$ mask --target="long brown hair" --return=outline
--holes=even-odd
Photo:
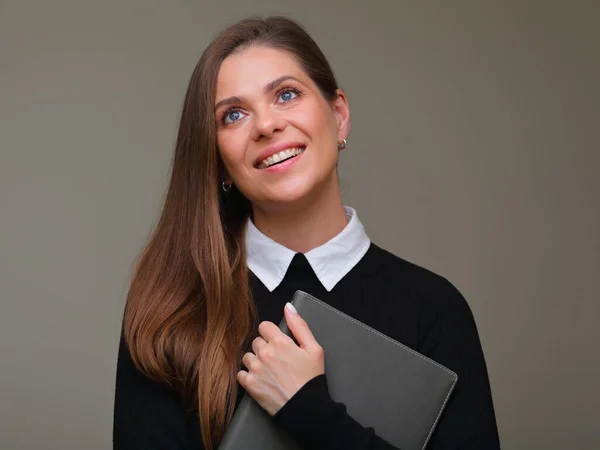
[[[324,98],[331,101],[336,97],[337,84],[330,66],[318,46],[301,26],[288,18],[278,16],[266,18],[249,18],[236,23],[220,33],[205,50],[192,74],[184,101],[172,164],[172,171],[162,213],[145,248],[138,259],[128,294],[124,318],[124,335],[134,363],[146,375],[179,391],[189,406],[198,410],[202,438],[207,449],[212,450],[220,441],[234,411],[237,391],[236,375],[256,327],[257,316],[249,288],[244,239],[245,225],[252,211],[250,202],[235,188],[226,194],[220,189],[224,170],[216,141],[215,94],[217,77],[222,61],[228,56],[252,45],[263,45],[284,50],[292,54],[319,88]]]

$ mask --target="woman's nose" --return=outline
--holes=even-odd
[[[270,138],[277,131],[283,131],[286,125],[285,119],[275,111],[267,107],[263,110],[256,112],[254,116],[253,139],[258,141],[261,137]]]

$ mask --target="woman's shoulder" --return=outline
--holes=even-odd
[[[396,255],[372,242],[369,250],[365,256],[364,261],[369,270],[372,274],[396,278],[404,284],[408,283],[415,287],[423,289],[450,289],[454,286],[443,276],[415,263]]]
[[[383,285],[406,296],[413,297],[416,301],[423,302],[430,308],[457,309],[464,312],[469,309],[467,302],[457,287],[444,276],[392,253],[373,243],[365,256],[365,261],[371,276]]]

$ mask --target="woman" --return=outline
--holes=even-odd
[[[173,162],[172,174],[162,216],[137,266],[128,295],[118,364],[115,403],[114,443],[115,449],[216,449],[245,390],[307,449],[391,449],[395,448],[348,416],[344,406],[329,397],[322,350],[302,318],[286,304],[299,288],[456,371],[460,380],[430,441],[429,449],[484,449],[500,447],[485,362],[471,310],[459,292],[445,279],[396,257],[370,242],[354,210],[342,205],[336,170],[339,152],[345,148],[350,128],[349,105],[320,49],[299,25],[286,18],[246,19],[225,30],[207,47],[192,75],[184,103]],[[299,345],[277,328],[283,314]]]

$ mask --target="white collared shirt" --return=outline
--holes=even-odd
[[[344,205],[344,209],[348,222],[347,226],[336,236],[324,244],[311,250],[304,255],[320,281],[327,291],[331,291],[340,280],[358,263],[368,250],[371,242],[367,235],[363,226],[353,208]],[[296,252],[276,242],[265,235],[248,219],[246,234],[247,266],[271,292],[281,283]]]

